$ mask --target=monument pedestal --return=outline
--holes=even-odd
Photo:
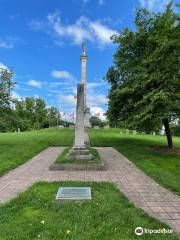
[[[83,148],[79,149],[81,148],[75,148],[75,147],[71,149],[66,157],[68,159],[84,159],[89,160],[93,159],[93,155],[91,154],[87,148]]]

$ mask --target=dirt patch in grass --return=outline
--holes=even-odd
[[[153,149],[155,151],[166,153],[166,152],[169,153],[179,153],[180,155],[180,148],[170,148],[166,146],[152,146],[151,149]]]

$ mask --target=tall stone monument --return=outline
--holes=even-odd
[[[84,128],[86,127],[90,127],[89,119],[90,113],[85,106],[86,102],[86,64],[87,58],[85,50],[85,45],[83,45],[83,49],[81,57],[82,67],[82,76],[81,83],[77,85],[77,96],[76,115],[75,134],[75,139],[73,148],[71,149],[70,150],[66,157],[66,158],[71,159],[86,159],[88,160],[93,158],[93,156],[85,145]],[[86,126],[85,123],[89,123]],[[86,122],[85,120],[86,117]]]
[[[84,84],[84,127],[87,128],[91,127],[91,125],[89,121],[90,115],[90,109],[91,108],[87,107],[86,103],[87,89],[86,84],[87,86],[86,79],[86,69],[87,59],[86,48],[85,44],[82,44],[82,51],[80,59],[81,59],[81,83]]]

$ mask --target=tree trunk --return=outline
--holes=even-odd
[[[163,123],[165,128],[165,131],[167,139],[168,145],[169,148],[173,148],[173,144],[171,130],[170,128],[168,119],[163,119]]]

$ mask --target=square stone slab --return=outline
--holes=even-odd
[[[92,199],[91,194],[91,188],[89,187],[60,187],[58,191],[56,196],[56,200],[87,200]]]

